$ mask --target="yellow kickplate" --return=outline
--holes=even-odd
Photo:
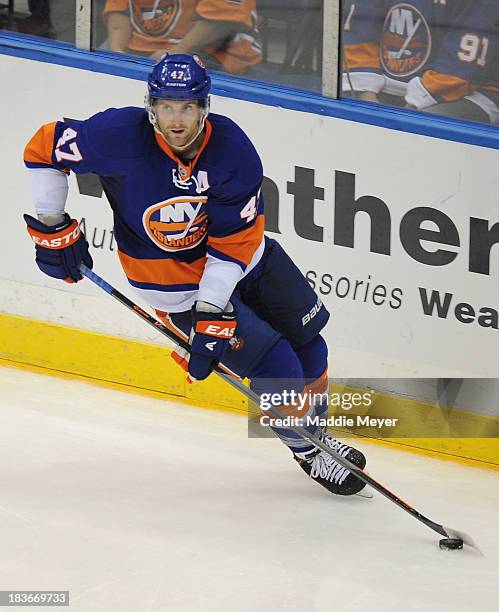
[[[248,410],[248,400],[218,377],[212,376],[206,381],[188,385],[185,374],[170,357],[171,350],[166,347],[44,322],[8,314],[0,314],[0,359],[7,360],[8,365],[14,364],[32,366],[84,377],[101,382],[124,385],[137,392],[166,394],[215,409],[246,414]],[[499,467],[499,437],[486,437],[498,423],[498,419],[456,410],[452,422],[448,418],[448,410],[442,418],[443,409],[405,398],[376,393],[376,401],[371,414],[394,415],[405,415],[407,428],[395,437],[383,437],[383,432],[360,429],[354,433],[369,440],[443,458],[450,458],[488,467]],[[412,435],[414,423],[422,419],[432,419],[443,428],[439,437],[425,438]],[[344,386],[332,385],[332,390],[346,390]],[[460,431],[476,437],[459,437]],[[345,432],[335,430],[338,437]]]

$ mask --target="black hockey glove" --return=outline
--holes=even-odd
[[[93,268],[93,261],[88,248],[88,244],[84,235],[79,228],[77,221],[72,218],[65,212],[61,222],[53,226],[47,225],[28,214],[23,215],[27,226],[27,230],[35,244],[36,262],[41,271],[54,278],[64,280],[69,283],[75,283],[83,278],[79,270],[79,264],[84,263],[88,268]]]
[[[188,368],[190,382],[206,379],[215,366],[222,360],[223,356],[229,345],[229,341],[233,336],[237,325],[236,312],[230,301],[223,312],[221,308],[204,302],[196,302],[192,309],[192,317],[193,323],[190,340],[191,346],[191,351]]]

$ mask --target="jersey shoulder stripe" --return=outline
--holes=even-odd
[[[56,130],[56,122],[51,122],[40,127],[27,144],[24,151],[24,161],[26,166],[30,168],[48,167],[52,167],[52,155],[54,147],[55,134]]]

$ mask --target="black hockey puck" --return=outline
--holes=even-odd
[[[439,548],[443,550],[457,550],[463,548],[463,540],[459,538],[444,538],[439,541]]]

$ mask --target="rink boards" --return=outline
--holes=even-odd
[[[268,234],[279,240],[296,261],[333,315],[325,334],[332,351],[331,372],[338,379],[394,377],[441,378],[497,377],[498,318],[499,222],[496,199],[499,187],[496,150],[347,121],[216,96],[212,101],[213,111],[232,116],[255,142],[264,162]],[[4,86],[0,104],[6,130],[2,140],[3,221],[0,231],[4,254],[0,263],[0,311],[23,318],[14,320],[6,315],[1,321],[3,358],[57,369],[239,408],[243,401],[214,383],[187,388],[178,372],[162,347],[162,339],[85,281],[71,288],[42,276],[34,266],[32,248],[21,220],[22,213],[32,208],[29,184],[21,160],[24,145],[38,125],[63,117],[84,118],[108,106],[142,106],[144,83],[136,80],[2,55],[1,69]],[[123,291],[131,294],[117,262],[109,206],[92,176],[78,181],[71,175],[68,211],[82,221],[93,252],[96,271]],[[473,451],[463,451],[463,444],[457,440],[443,451],[499,462],[496,451],[490,451],[491,442],[464,441]],[[491,394],[486,414],[497,414],[497,399]],[[57,336],[46,364],[46,348],[53,333]],[[12,329],[23,342],[11,347]],[[82,330],[58,332],[54,324]],[[435,440],[429,446],[441,450],[443,441]]]
[[[2,342],[0,353],[0,365],[16,365],[59,376],[74,375],[102,384],[155,397],[175,397],[202,407],[248,415],[255,419],[255,407],[249,407],[244,397],[215,376],[202,383],[187,384],[185,375],[170,357],[170,349],[156,345],[39,321],[2,313],[0,317],[0,335]],[[372,427],[360,430],[363,438],[422,453],[499,469],[499,445],[494,433],[498,428],[497,417],[477,412],[478,405],[486,412],[493,394],[497,397],[497,384],[494,380],[487,386],[481,378],[476,381],[477,397],[480,401],[472,407],[464,392],[462,399],[467,410],[445,406],[433,396],[433,381],[415,379],[412,386],[400,388],[401,379],[386,381],[386,390],[374,391],[375,381],[369,387],[375,398],[373,405],[367,414],[399,417],[400,425],[396,438],[389,429],[384,431]],[[330,396],[362,390],[353,379],[350,385],[346,381],[331,384]],[[432,437],[414,437],[415,423],[428,421],[433,420]],[[347,435],[353,428],[338,427],[339,435]],[[465,389],[469,389],[476,383],[471,383]]]

